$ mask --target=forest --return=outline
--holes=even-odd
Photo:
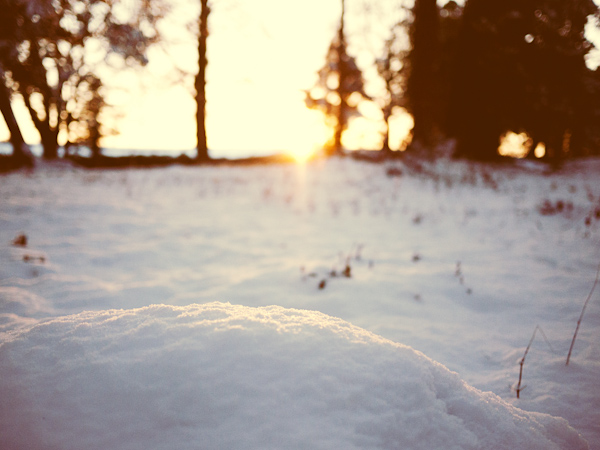
[[[360,102],[372,102],[381,110],[382,132],[380,158],[402,156],[390,147],[433,157],[440,144],[452,142],[453,156],[479,160],[501,159],[500,143],[507,133],[519,134],[523,143],[519,157],[543,159],[555,164],[565,159],[597,155],[600,151],[600,78],[588,55],[596,49],[588,37],[590,28],[597,28],[599,8],[592,0],[530,0],[524,1],[470,0],[462,4],[452,1],[417,0],[412,4],[397,3],[400,20],[389,29],[381,53],[372,59],[372,67],[359,66],[349,41],[367,39],[346,26],[346,0],[342,1],[338,24],[313,87],[307,86],[305,106],[322,111],[329,127],[333,130],[331,139],[323,144],[322,155],[344,154],[342,135],[359,112]],[[168,20],[170,6],[168,0],[147,0],[131,3],[112,0],[27,1],[2,0],[0,21],[0,107],[9,131],[13,154],[0,160],[6,168],[34,164],[11,105],[14,98],[22,98],[39,135],[45,160],[63,157],[75,159],[81,146],[91,150],[89,165],[100,164],[102,137],[119,132],[102,122],[102,112],[111,106],[106,103],[106,66],[140,73],[148,62],[148,50],[154,46],[170,44],[161,31],[161,21]],[[196,158],[154,159],[154,163],[184,162],[189,164],[210,161],[206,124],[206,97],[211,1],[201,0],[199,17],[189,22],[190,38],[197,39],[197,71],[193,75],[196,107]],[[399,109],[411,115],[414,124],[408,136],[390,146],[389,121]],[[365,87],[364,72],[375,68],[384,88],[372,94]],[[377,4],[362,0],[351,6],[371,15]]]

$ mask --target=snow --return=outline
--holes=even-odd
[[[592,287],[600,259],[600,183],[600,159],[571,162],[555,174],[529,162],[495,167],[462,162],[368,164],[344,158],[301,165],[184,167],[143,170],[86,171],[61,164],[43,164],[34,171],[0,176],[0,398],[0,448],[8,448],[359,448],[583,448],[600,449],[600,295],[597,289],[588,303],[569,366],[564,364],[581,308]],[[525,348],[538,324],[549,342],[538,333],[527,355],[519,400],[514,393]],[[26,247],[10,244],[22,232],[29,238]]]
[[[82,448],[99,449],[198,448],[199,443],[204,448],[377,448],[446,449],[585,448],[577,433],[562,420],[535,413],[523,413],[491,394],[482,394],[461,381],[457,375],[415,351],[318,312],[287,309],[277,306],[254,308],[218,303],[181,307],[163,305],[134,309],[82,313],[43,323],[3,346],[0,385],[6,407],[2,411],[2,448]]]

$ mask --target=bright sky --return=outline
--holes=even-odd
[[[322,63],[325,51],[334,31],[339,8],[338,1],[311,0],[303,2],[282,2],[278,0],[213,0],[214,6],[209,21],[207,88],[207,126],[208,144],[212,152],[230,156],[234,153],[269,153],[275,151],[309,149],[327,139],[321,115],[304,107],[302,90],[312,86],[316,72]],[[179,84],[162,88],[153,86],[132,96],[127,105],[128,113],[120,125],[121,135],[105,140],[105,145],[111,147],[191,149],[196,145],[195,108],[191,77],[186,85]],[[195,74],[197,61],[197,43],[193,41],[170,50],[169,55],[181,66]],[[150,69],[156,71],[168,64],[159,52],[153,52]],[[184,8],[186,17],[198,17],[198,7],[187,2]]]
[[[312,87],[339,22],[342,0],[304,0],[300,2],[283,2],[279,0],[214,0],[209,22],[207,89],[207,131],[209,148],[212,156],[230,156],[271,153],[275,151],[308,152],[323,144],[331,132],[325,127],[322,113],[305,108],[303,90]],[[101,144],[106,148],[191,150],[196,146],[195,107],[193,96],[193,78],[177,82],[164,81],[172,62],[192,73],[197,71],[197,44],[192,36],[182,32],[185,21],[198,16],[199,1],[172,0],[178,4],[175,24],[165,25],[164,32],[178,40],[179,44],[169,47],[167,56],[160,50],[152,51],[147,72],[142,77],[129,74],[112,75],[109,82],[122,88],[108,96],[109,103],[117,106],[122,116],[117,119],[107,118],[120,131],[118,135],[105,138]],[[344,143],[348,148],[380,148],[380,112],[372,105],[365,109],[366,119],[358,121],[346,135]],[[348,2],[347,28],[352,35],[351,44],[365,61],[369,61],[366,39],[364,11],[359,11],[359,2]],[[15,109],[27,142],[38,143],[39,138],[22,104],[16,104]],[[370,34],[386,32],[390,27],[383,25],[389,14],[376,26],[369,28]],[[8,135],[4,122],[0,121],[0,140],[7,139]],[[400,127],[410,128],[410,122],[400,120]],[[395,4],[394,0],[385,0],[382,4]],[[376,80],[371,89],[377,89]]]

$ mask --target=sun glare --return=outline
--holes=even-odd
[[[298,147],[296,148],[291,148],[286,152],[292,156],[297,163],[302,164],[306,163],[309,159],[315,155],[318,147],[309,148],[311,147]]]
[[[291,120],[292,130],[287,130],[286,136],[280,136],[287,141],[285,148],[286,152],[294,158],[299,163],[304,163],[318,152],[332,136],[332,129],[326,125],[323,114],[319,111],[312,110],[305,108],[298,108],[294,114],[287,120]]]
[[[500,155],[518,158],[522,158],[526,156],[529,151],[532,144],[532,141],[528,134],[523,132],[518,134],[513,132],[507,132],[502,136],[499,148],[498,148]]]

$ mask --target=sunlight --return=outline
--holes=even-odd
[[[291,149],[286,152],[291,155],[298,164],[302,164],[306,163],[309,159],[315,155],[318,147],[311,148],[305,147],[296,147],[298,148]]]
[[[142,97],[128,106],[128,111],[125,117],[108,118],[107,125],[120,129],[120,134],[104,137],[101,142],[103,147],[143,150],[167,150],[177,152],[195,148],[195,104],[192,98],[183,86],[175,86],[169,89],[148,92]],[[112,100],[116,103],[126,100],[132,101],[125,93],[121,97],[113,96]],[[152,114],[147,113],[154,110]]]
[[[545,143],[541,142],[539,143],[538,143],[534,151],[534,156],[535,154],[536,158],[540,158],[544,157],[546,152],[546,148]]]
[[[332,129],[325,124],[325,119],[323,113],[319,111],[309,109],[304,107],[293,111],[291,109],[286,120],[291,122],[292,129],[287,129],[281,126],[278,132],[282,134],[278,138],[287,143],[284,150],[295,159],[299,163],[304,163],[316,154],[319,150],[323,148],[332,135]]]
[[[524,158],[528,153],[532,144],[532,140],[527,133],[523,132],[518,134],[513,132],[507,132],[500,138],[500,145],[498,149],[500,155],[505,156],[519,158]]]
[[[411,131],[414,125],[413,117],[403,109],[399,109],[390,119],[390,149],[393,151],[404,151],[410,142]]]

